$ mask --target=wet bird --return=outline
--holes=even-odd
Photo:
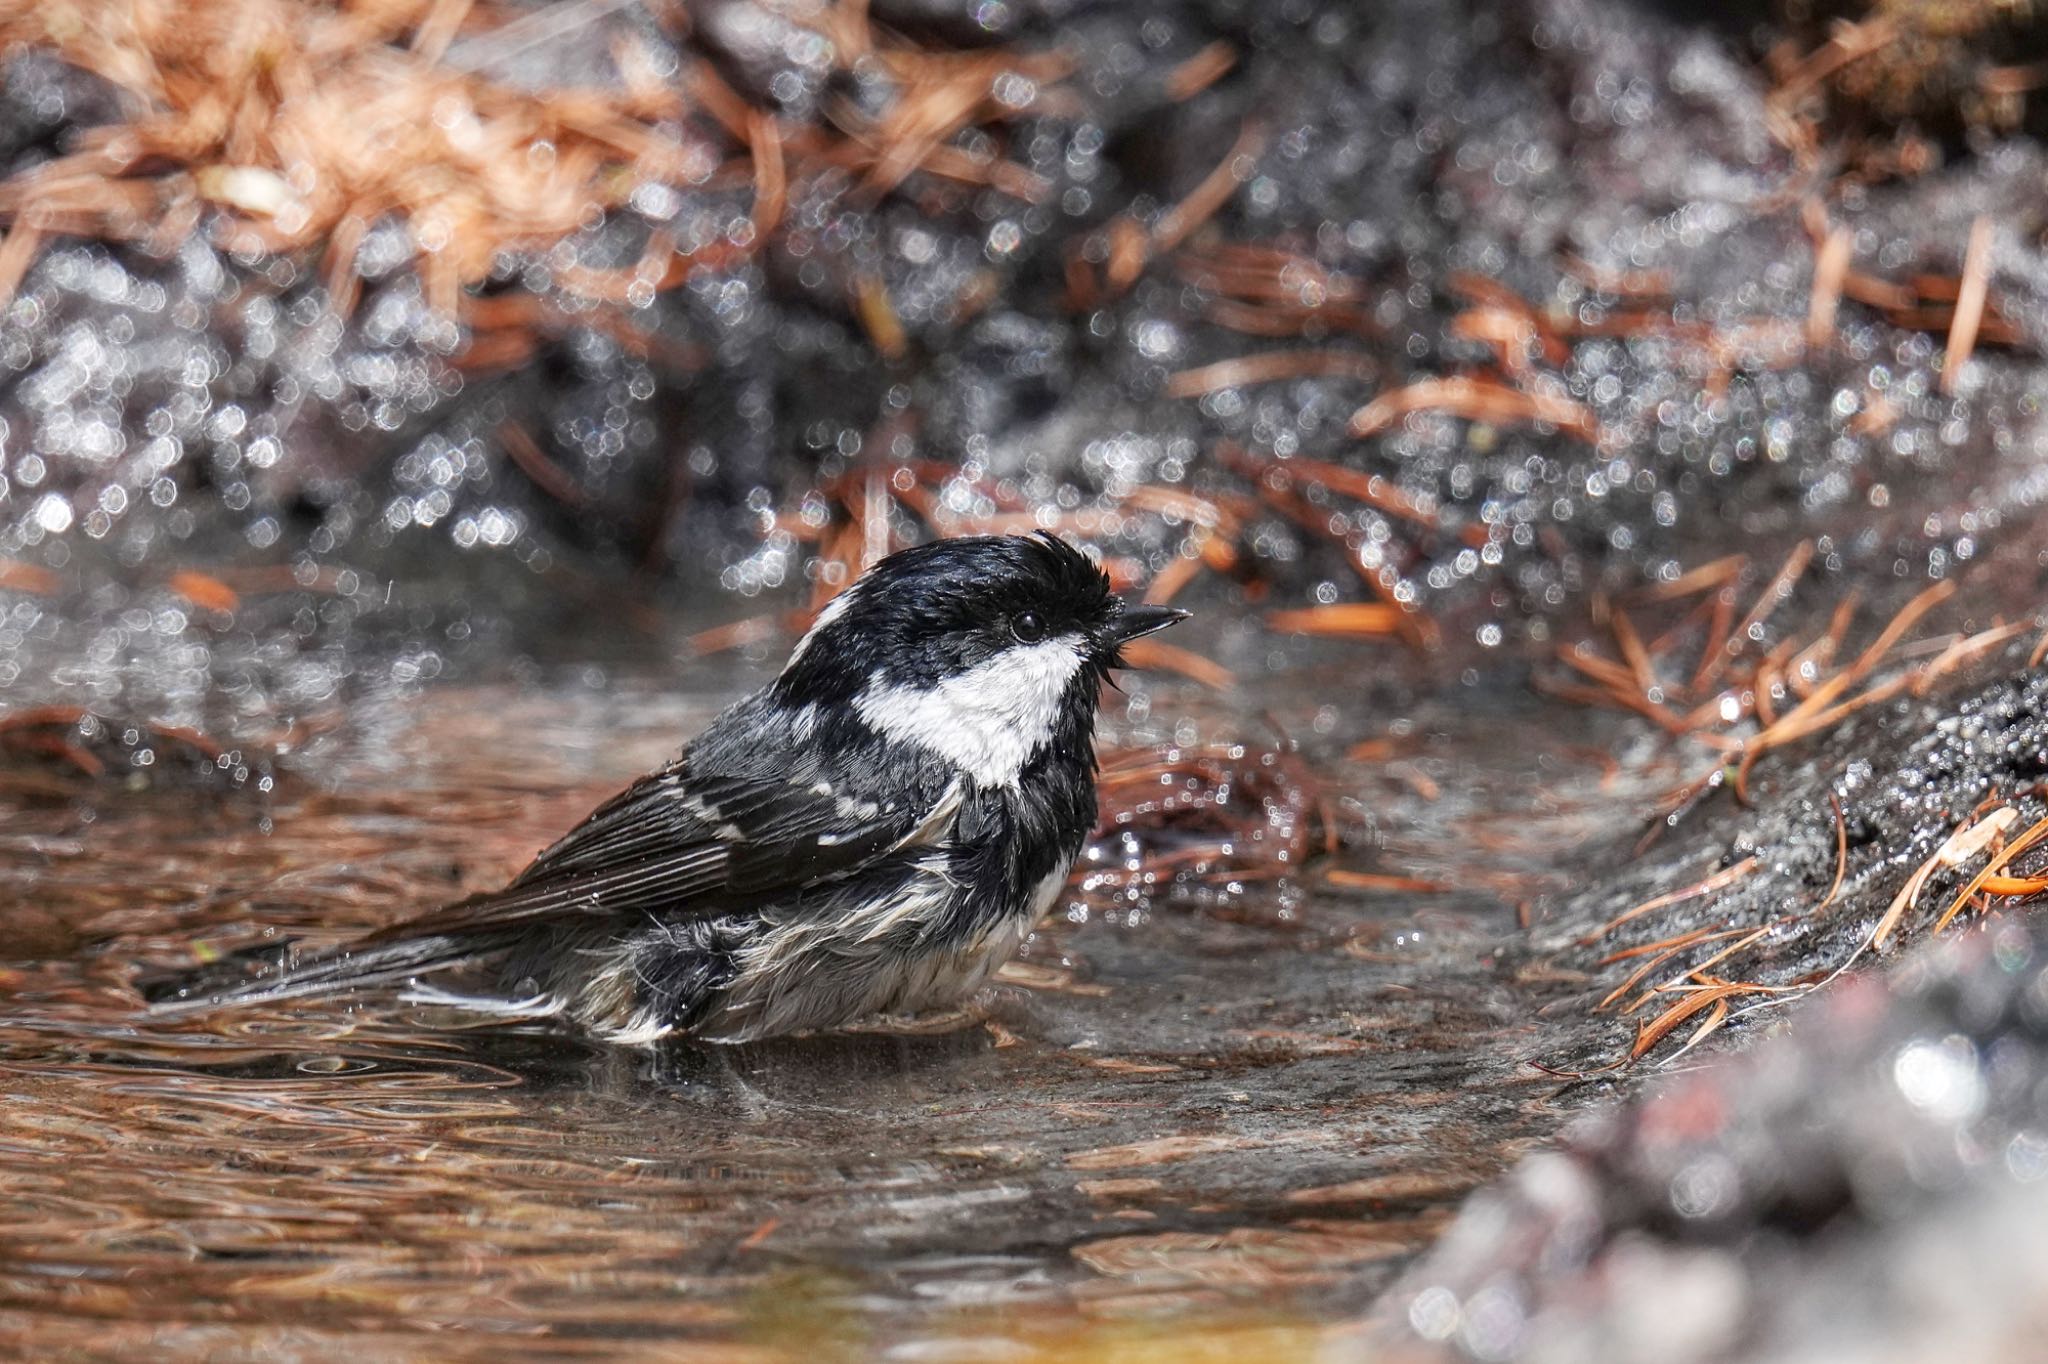
[[[1099,567],[1060,537],[1047,534],[951,539],[903,550],[877,563],[823,610],[772,683],[725,710],[672,761],[610,798],[502,889],[450,905],[330,953],[297,961],[234,959],[144,988],[158,1010],[184,1011],[404,984],[417,997],[520,1018],[559,1017],[611,1043],[648,1045],[673,1035],[733,1043],[950,1005],[970,994],[1011,955],[1057,896],[1096,818],[1093,730],[1100,686],[1122,663],[1121,646],[1186,617],[1180,609],[1122,602]],[[484,982],[444,989],[427,979],[454,973]]]

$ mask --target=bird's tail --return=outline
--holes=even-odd
[[[200,967],[145,978],[137,983],[152,1015],[169,1016],[209,1012],[218,1009],[338,994],[356,989],[390,985],[469,962],[503,944],[472,933],[426,935],[341,948],[300,958],[291,943],[244,950]]]

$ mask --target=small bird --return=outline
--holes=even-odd
[[[1062,538],[1043,534],[955,538],[906,549],[882,559],[822,610],[773,682],[725,710],[675,758],[606,801],[505,886],[381,931],[348,947],[288,965],[268,948],[260,976],[245,956],[143,987],[158,1010],[188,1011],[407,983],[415,996],[520,1018],[557,1016],[610,1043],[648,1045],[674,1035],[730,1044],[948,1005],[968,995],[1009,957],[1056,898],[1096,818],[1094,728],[1098,696],[1127,643],[1186,618],[1184,610],[1117,599],[1104,572]],[[419,977],[484,970],[488,984],[476,995],[418,985]]]

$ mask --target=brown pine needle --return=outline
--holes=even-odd
[[[544,493],[567,506],[580,508],[588,502],[583,489],[572,476],[549,458],[529,431],[516,420],[508,419],[497,428],[500,446],[532,483]]]
[[[1725,556],[1681,573],[1675,578],[1632,590],[1621,595],[1618,600],[1627,604],[1642,604],[1671,600],[1727,585],[1735,581],[1748,563],[1747,555],[1738,553]]]
[[[1639,689],[1647,695],[1658,690],[1658,682],[1651,659],[1631,621],[1625,613],[1617,610],[1611,618],[1611,627],[1621,656],[1627,663],[1632,680]]]
[[[755,242],[765,240],[780,224],[786,206],[787,180],[783,149],[783,139],[775,116],[761,111],[750,111],[747,125],[748,141],[754,163],[755,195],[752,216]]]
[[[197,607],[231,614],[240,604],[239,594],[231,587],[217,578],[196,570],[181,570],[172,574],[166,582],[167,587]]]
[[[1415,877],[1361,872],[1334,868],[1324,875],[1328,884],[1350,888],[1403,893],[1444,893],[1457,889],[1441,882]]]
[[[1407,612],[1397,604],[1385,602],[1354,602],[1269,612],[1266,621],[1268,628],[1280,632],[1296,632],[1315,635],[1361,638],[1399,635]]]
[[[1569,362],[1571,351],[1566,341],[1547,326],[1518,296],[1510,306],[1488,305],[1466,309],[1451,320],[1450,334],[1461,339],[1478,341],[1491,347],[1500,366],[1518,379],[1532,372],[1537,359],[1560,369]]]
[[[1845,296],[1869,306],[1895,312],[1913,309],[1920,296],[1911,286],[1899,284],[1852,270],[1844,272],[1842,286]]]
[[[2003,875],[1991,875],[1983,878],[1980,888],[1981,893],[2007,898],[2030,896],[2048,892],[2048,875],[2028,877],[2015,877]]]
[[[1935,852],[1915,868],[1869,936],[1868,945],[1874,949],[1880,949],[1905,913],[1917,905],[1920,892],[1936,872],[1955,868],[1984,850],[2017,816],[2017,812],[2007,805],[1981,818],[1971,817],[1958,826]],[[1939,932],[1977,889],[1974,880],[1946,915],[1937,922],[1935,931]],[[2004,865],[1995,857],[1986,872],[1997,872]],[[2045,820],[2038,828],[2048,827]]]
[[[1710,621],[1699,664],[1686,690],[1688,694],[1699,695],[1710,691],[1711,675],[1722,667],[1732,640],[1731,632],[1736,600],[1736,588],[1730,583],[1714,594]]]
[[[1152,639],[1142,639],[1125,646],[1121,652],[1125,662],[1135,668],[1175,672],[1217,691],[1227,691],[1235,685],[1235,676],[1229,669],[1193,651]]]
[[[1860,655],[1848,671],[1859,681],[1870,672],[1922,616],[1954,594],[1957,586],[1952,580],[1945,580],[1924,589],[1908,602],[1875,641]]]
[[[1978,88],[1988,95],[2001,96],[2019,96],[2048,85],[2048,61],[2037,61],[2033,63],[1991,67],[1982,71],[1978,78]]]
[[[1668,938],[1617,950],[1600,959],[1596,965],[1605,966],[1647,955],[1656,955],[1661,959],[1702,941],[1716,940],[1741,934],[1741,929],[1717,929],[1703,926]]]
[[[1523,1064],[1544,1075],[1574,1083],[1581,1083],[1603,1074],[1623,1068],[1628,1063],[1624,1058],[1585,1070],[1568,1070],[1533,1059],[1525,1059]]]
[[[1590,652],[1584,644],[1558,645],[1556,655],[1560,661],[1606,688],[1626,691],[1634,685],[1636,679],[1628,669],[1610,659]]]
[[[1425,378],[1375,399],[1352,415],[1349,429],[1354,438],[1365,439],[1381,433],[1412,412],[1439,411],[1465,420],[1500,425],[1547,424],[1592,444],[1598,444],[1601,434],[1592,412],[1561,392],[1535,393],[1510,387],[1494,380],[1465,375]]]
[[[1631,269],[1616,270],[1594,264],[1577,255],[1568,253],[1561,260],[1566,273],[1597,291],[1617,297],[1644,299],[1660,299],[1669,297],[1674,287],[1674,277],[1667,271]]]
[[[1837,850],[1836,868],[1833,880],[1827,893],[1815,909],[1815,914],[1825,909],[1834,902],[1845,880],[1847,863],[1847,836],[1845,812],[1839,799],[1831,790],[1827,795],[1833,816]]]
[[[897,312],[889,296],[886,285],[879,275],[864,273],[856,278],[854,285],[856,312],[868,336],[884,359],[892,362],[901,360],[907,351],[907,337]]]
[[[1739,938],[1703,960],[1688,967],[1677,977],[1658,987],[1653,992],[1680,988],[1686,981],[1703,982],[1709,980],[1704,973],[1728,958],[1754,945],[1768,934],[1774,925],[1765,925],[1743,933],[1740,929],[1729,931],[1735,934],[1740,934]]]
[[[1846,638],[1861,601],[1861,591],[1852,589],[1837,605],[1831,616],[1827,631],[1793,658],[1790,667],[1796,689],[1800,691],[1802,699],[1811,694],[1813,686],[1803,681],[1809,666],[1815,671],[1832,664]]]
[[[1741,880],[1755,870],[1758,864],[1758,856],[1753,854],[1738,862],[1686,887],[1652,898],[1617,916],[1579,940],[1581,946],[1589,946],[1636,918],[1669,906],[1719,891]]]
[[[1705,927],[1638,948],[1612,954],[1599,964],[1604,965],[1620,961],[1642,952],[1658,949],[1592,1008],[1594,1013],[1605,1012],[1620,998],[1634,989],[1655,970],[1691,947],[1707,941],[1717,941],[1741,934],[1741,929],[1716,930]]]
[[[1935,932],[1943,931],[1984,887],[1987,879],[2002,873],[2017,856],[2048,837],[2048,817],[2032,825],[1993,856],[1955,898],[1933,927]],[[2009,806],[1997,813],[2010,816],[2016,814]]]
[[[759,615],[699,631],[689,636],[687,642],[697,654],[707,655],[766,641],[786,631],[801,630],[812,614],[808,609],[795,612]]]
[[[1318,484],[1332,492],[1364,503],[1382,512],[1434,531],[1441,524],[1437,515],[1381,476],[1298,455],[1283,462],[1257,460],[1235,445],[1218,448],[1218,455],[1228,466],[1249,477],[1289,491],[1301,483]]]
[[[1346,563],[1368,591],[1385,603],[1401,610],[1396,623],[1404,642],[1419,653],[1429,653],[1437,647],[1440,637],[1435,623],[1421,611],[1408,609],[1399,602],[1392,587],[1382,578],[1380,568],[1369,560],[1361,548],[1350,544],[1346,536],[1332,530],[1328,514],[1293,493],[1284,480],[1262,482],[1259,491],[1261,499],[1311,533],[1337,541],[1344,546]]]
[[[1113,221],[1108,230],[1110,252],[1105,274],[1112,293],[1120,294],[1133,285],[1152,260],[1169,254],[1220,210],[1250,176],[1251,167],[1265,146],[1265,130],[1254,120],[1248,120],[1223,158],[1186,197],[1160,214],[1148,230],[1127,216]]]
[[[1703,693],[1718,677],[1727,664],[1748,646],[1752,635],[1790,594],[1812,560],[1816,548],[1814,540],[1805,539],[1794,548],[1750,610],[1719,650],[1713,654],[1695,677],[1690,690],[1696,694]]]
[[[1860,23],[1844,22],[1835,25],[1828,40],[1797,63],[1766,96],[1766,104],[1773,112],[1787,114],[1842,68],[1883,49],[1897,38],[1897,25],[1890,17],[1881,15]]]
[[[1807,344],[1814,349],[1823,348],[1833,340],[1839,303],[1853,248],[1853,234],[1847,226],[1836,226],[1829,233],[1816,254],[1806,331]]]
[[[1192,398],[1247,385],[1310,377],[1348,377],[1363,380],[1371,378],[1376,367],[1368,357],[1354,352],[1319,350],[1283,350],[1233,358],[1170,374],[1162,391],[1170,398]]]
[[[1676,1027],[1695,1014],[1725,1002],[1730,996],[1749,993],[1770,993],[1767,987],[1735,982],[1720,982],[1691,993],[1656,1018],[1640,1027],[1628,1055],[1630,1061],[1638,1060]]]
[[[7,232],[4,242],[0,242],[0,310],[11,304],[22,280],[41,246],[43,234],[26,215],[22,215]]]
[[[18,592],[33,595],[48,596],[57,594],[61,587],[61,580],[52,572],[39,566],[14,560],[0,559],[0,591]]]
[[[440,61],[472,7],[472,0],[433,0],[430,10],[415,30],[410,46],[412,53],[426,64],[431,65]]]
[[[1952,393],[1977,341],[1984,318],[1991,264],[1990,257],[1993,234],[1991,218],[1981,214],[1974,221],[1965,255],[1961,281],[1949,333],[1940,380],[1940,391],[1945,394]]]
[[[1746,741],[1732,784],[1738,798],[1746,802],[1748,777],[1756,762],[1768,751],[1833,726],[1848,715],[1898,693],[1912,682],[1911,674],[1901,675],[1842,702],[1837,699],[1864,680],[1921,617],[1956,591],[1953,580],[1943,580],[1918,593],[1849,667],[1829,679],[1778,721]]]
[[[1947,674],[2005,642],[2031,630],[2033,623],[2024,621],[1987,629],[1972,635],[1958,637],[1949,642],[1938,655],[1920,668],[1909,690],[1916,696],[1924,696]]]
[[[1169,99],[1180,103],[1205,89],[1233,68],[1237,60],[1236,49],[1226,41],[1220,39],[1212,42],[1171,70],[1166,77],[1164,88]]]
[[[1144,601],[1151,604],[1168,604],[1205,567],[1203,557],[1182,555],[1175,558],[1152,578],[1144,593]]]
[[[1606,705],[1632,711],[1655,723],[1672,735],[1693,738],[1704,743],[1734,743],[1735,741],[1696,732],[1685,718],[1636,691],[1630,683],[1608,684],[1597,687],[1580,687],[1538,676],[1533,683],[1539,691],[1563,699],[1595,706]],[[1599,660],[1574,658],[1574,664],[1598,665]]]
[[[1692,1050],[1721,1027],[1729,1015],[1727,998],[1716,999],[1712,1010],[1678,1050],[1672,1054],[1670,1060],[1675,1061]]]
[[[1758,719],[1766,729],[1778,720],[1777,701],[1780,695],[1790,689],[1785,685],[1784,668],[1799,645],[1797,638],[1784,639],[1760,660],[1753,675],[1750,692]]]
[[[1250,176],[1252,165],[1264,148],[1266,137],[1263,127],[1255,120],[1248,120],[1233,145],[1218,164],[1185,198],[1162,214],[1153,225],[1151,232],[1152,255],[1168,255],[1226,204]]]

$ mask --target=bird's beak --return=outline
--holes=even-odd
[[[1115,647],[1166,628],[1189,617],[1190,613],[1179,608],[1143,603],[1126,604],[1121,613],[1110,622],[1105,632],[1107,641]]]

